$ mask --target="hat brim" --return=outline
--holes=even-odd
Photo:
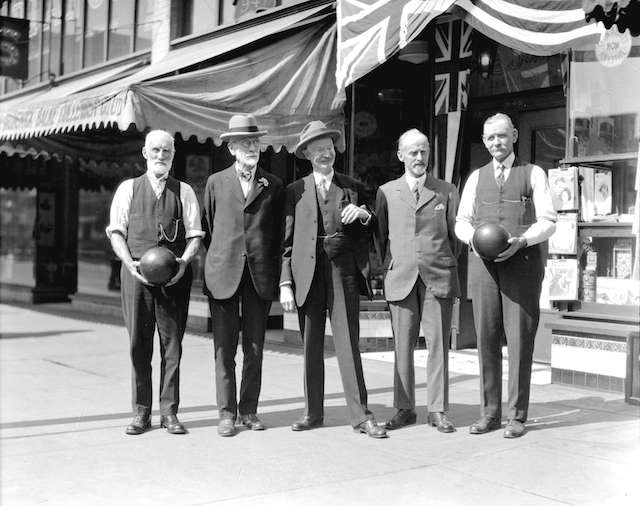
[[[338,141],[342,135],[342,133],[340,130],[330,129],[319,131],[311,135],[298,143],[295,148],[295,155],[299,158],[306,158],[303,151],[309,143],[319,138],[326,137],[330,137],[334,143]]]
[[[220,139],[224,140],[236,138],[259,137],[264,135],[268,133],[267,131],[264,131],[249,131],[241,132],[243,131],[226,132],[220,135]]]

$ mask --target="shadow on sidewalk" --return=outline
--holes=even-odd
[[[54,337],[69,334],[83,333],[92,332],[92,329],[71,330],[45,331],[39,332],[0,332],[0,339],[15,339],[35,337],[39,338],[42,337]]]

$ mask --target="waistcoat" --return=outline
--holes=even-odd
[[[127,235],[127,244],[134,260],[142,257],[147,250],[156,246],[164,246],[171,250],[176,256],[182,256],[186,246],[186,233],[183,218],[182,205],[180,199],[180,182],[169,175],[161,196],[157,198],[146,174],[134,179]]]

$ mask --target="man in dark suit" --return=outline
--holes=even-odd
[[[448,409],[448,359],[453,301],[459,294],[456,259],[459,252],[459,244],[454,232],[455,220],[459,199],[456,187],[428,173],[429,145],[427,136],[413,128],[401,135],[398,142],[398,157],[405,167],[404,175],[378,188],[376,200],[376,214],[377,218],[376,241],[378,251],[385,267],[384,292],[389,305],[395,346],[394,389],[394,405],[398,411],[385,425],[388,430],[397,429],[416,422],[415,397],[414,353],[421,322],[429,352],[427,363],[427,395],[428,423],[442,432],[454,432],[454,426],[445,414]]]
[[[475,252],[469,255],[469,285],[478,344],[480,372],[481,418],[470,426],[470,434],[482,434],[501,428],[502,366],[502,341],[506,337],[509,366],[508,391],[508,421],[503,434],[507,439],[524,436],[528,410],[534,341],[539,320],[539,301],[544,273],[545,253],[540,244],[548,239],[555,229],[556,216],[546,174],[540,167],[518,160],[512,150],[519,134],[508,115],[500,113],[486,119],[483,128],[483,142],[492,157],[491,162],[470,174],[463,190],[455,229],[456,235],[473,249],[473,237],[475,228],[484,223],[502,224],[510,234],[509,247],[494,260],[481,259]]]
[[[302,130],[295,155],[309,159],[314,170],[311,174],[289,185],[286,191],[284,245],[280,291],[280,300],[285,311],[297,309],[304,346],[304,379],[306,408],[303,418],[291,425],[294,431],[308,430],[322,425],[324,414],[324,334],[327,311],[329,316],[351,424],[356,432],[365,433],[374,438],[386,438],[386,430],[377,424],[367,405],[367,396],[359,348],[359,297],[361,293],[370,297],[368,248],[370,228],[373,222],[373,214],[362,204],[361,185],[346,175],[335,173],[333,167],[335,156],[334,141],[340,137],[340,131],[329,129],[322,121],[312,121]]]
[[[132,399],[134,418],[126,429],[126,434],[138,436],[151,427],[152,390],[152,363],[154,335],[157,326],[161,346],[160,425],[172,434],[183,434],[187,431],[177,417],[179,402],[179,370],[182,351],[182,341],[187,321],[192,275],[190,263],[200,248],[202,233],[199,207],[194,191],[188,184],[178,181],[169,175],[175,152],[173,137],[167,131],[153,130],[147,134],[142,152],[147,168],[146,173],[141,176],[123,181],[115,192],[110,211],[110,223],[106,230],[115,253],[122,262],[121,273],[121,290],[123,315],[130,339],[130,353],[132,364]],[[179,268],[173,278],[163,286],[152,285],[138,270],[141,258],[148,249],[163,245],[176,255]]]
[[[229,122],[229,131],[221,135],[236,160],[232,166],[208,177],[204,199],[204,218],[208,248],[205,264],[205,280],[211,307],[215,353],[216,393],[220,419],[218,429],[219,436],[233,436],[236,432],[235,424],[238,413],[242,424],[253,430],[265,430],[265,425],[256,415],[261,385],[264,339],[269,311],[277,292],[280,264],[279,259],[282,225],[283,185],[280,179],[258,167],[260,150],[259,137],[267,133],[258,129],[256,119],[251,115],[234,115]],[[239,401],[236,394],[235,358],[241,329],[242,333],[243,365]],[[242,318],[240,318],[240,300],[242,305]]]

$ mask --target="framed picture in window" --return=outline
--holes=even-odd
[[[548,280],[549,292],[549,300],[557,300],[562,301],[578,299],[578,259],[548,259],[546,274],[549,278]]]

